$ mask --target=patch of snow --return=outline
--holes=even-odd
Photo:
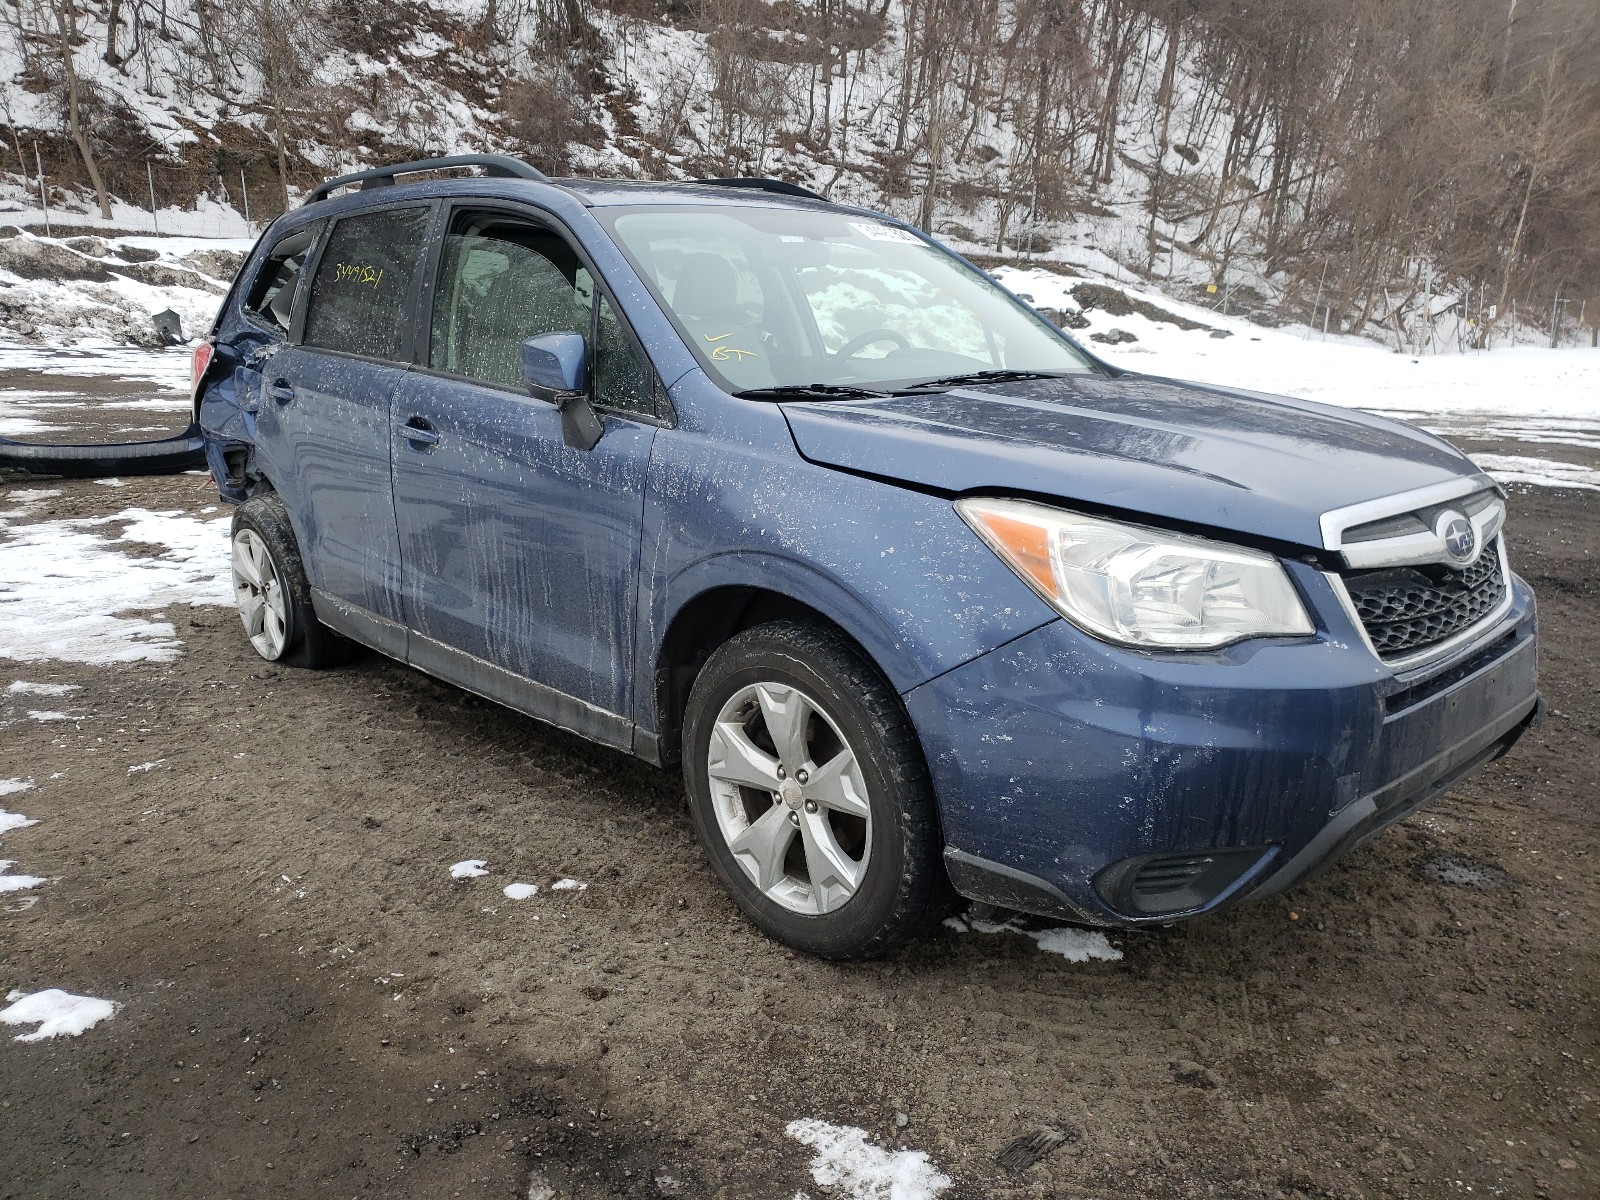
[[[59,1036],[77,1036],[113,1015],[117,1006],[107,1000],[71,994],[60,989],[51,988],[29,994],[14,990],[5,997],[11,1004],[0,1012],[0,1022],[12,1025],[37,1024],[38,1028],[34,1032],[16,1035],[14,1041],[31,1042]]]
[[[151,771],[156,767],[162,765],[166,760],[160,759],[128,767],[128,775]]]
[[[111,377],[160,385],[180,398],[186,394],[190,379],[191,351],[186,347],[159,349],[136,348],[102,340],[98,342],[85,341],[72,348],[40,347],[0,342],[0,372],[29,372],[56,377]]]
[[[29,889],[47,882],[46,878],[37,876],[18,874],[8,874],[10,868],[15,865],[14,860],[0,859],[0,894]]]
[[[32,789],[33,785],[30,781],[14,778],[10,779],[0,780],[0,796],[18,793]]]
[[[37,824],[37,820],[28,818],[22,814],[9,812],[0,808],[0,835],[13,830],[27,827]],[[13,783],[18,781],[4,781]]]
[[[453,879],[461,879],[485,876],[488,872],[486,860],[478,859],[469,859],[457,863],[451,866],[450,874]]]
[[[564,878],[551,885],[551,891],[579,891],[586,890],[589,885],[585,882],[570,878]]]
[[[948,917],[944,922],[946,926],[960,932],[972,932],[984,934],[1016,933],[1033,939],[1042,951],[1061,955],[1070,961],[1080,963],[1091,960],[1118,961],[1123,958],[1122,952],[1111,945],[1104,932],[1068,927],[1056,927],[1034,930],[1021,927],[1014,919],[1003,922],[989,921],[969,915]]]
[[[30,719],[41,722],[49,722],[71,720],[76,719],[70,714],[56,710],[28,710],[27,714]]]
[[[931,1200],[954,1182],[936,1168],[925,1152],[909,1150],[888,1151],[870,1142],[864,1130],[804,1117],[787,1123],[786,1135],[812,1148],[811,1174],[817,1184],[848,1200]]]
[[[31,663],[50,659],[100,664],[145,660],[172,661],[181,651],[173,624],[137,614],[176,605],[232,605],[228,520],[202,521],[176,511],[154,512],[133,507],[111,516],[45,521],[20,526],[0,525],[8,540],[0,543],[0,604],[7,617],[0,631],[0,657]],[[136,558],[121,552],[116,541],[143,543],[162,547],[156,556]],[[115,539],[100,530],[117,522],[125,526]]]
[[[108,477],[93,480],[94,483],[100,486],[119,488],[125,486],[124,480],[116,477]]]
[[[519,900],[527,899],[537,894],[538,888],[536,884],[512,883],[503,888],[503,893],[508,899]]]
[[[63,696],[80,689],[79,685],[60,683],[45,683],[17,680],[6,688],[7,695],[22,695],[26,694],[54,696]]]
[[[1477,465],[1501,482],[1518,482],[1549,487],[1600,490],[1600,471],[1571,463],[1516,455],[1474,454],[1473,458]]]
[[[1162,376],[1297,397],[1414,420],[1420,417],[1470,417],[1473,424],[1489,425],[1507,417],[1545,421],[1600,421],[1600,355],[1586,348],[1503,347],[1492,351],[1411,356],[1396,353],[1364,338],[1322,335],[1297,324],[1272,329],[1118,281],[1113,285],[1133,298],[1232,335],[1218,340],[1204,330],[1186,330],[1133,313],[1117,316],[1095,309],[1082,310],[1090,325],[1073,336],[1082,339],[1115,326],[1135,333],[1137,342],[1121,345],[1086,343],[1098,356],[1128,369]],[[1078,308],[1070,289],[1091,279],[1038,268],[1000,267],[993,273],[1008,289],[1030,295],[1036,307],[1065,310]]]

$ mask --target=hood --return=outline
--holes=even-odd
[[[971,491],[1035,494],[1321,548],[1319,517],[1329,510],[1477,473],[1471,461],[1440,439],[1402,423],[1307,401],[1125,374],[1051,379],[878,400],[789,403],[782,406],[801,455],[814,462],[958,494]]]

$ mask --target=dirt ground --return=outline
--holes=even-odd
[[[1600,765],[1600,493],[1512,487],[1512,562],[1539,590],[1548,719],[1507,758],[1300,891],[1167,930],[1112,936],[1122,961],[1071,963],[1021,936],[939,931],[881,963],[841,967],[793,955],[744,924],[700,859],[676,777],[552,730],[372,654],[327,674],[273,668],[255,657],[228,608],[169,609],[185,650],[173,663],[85,667],[56,662],[0,666],[0,777],[33,778],[37,788],[5,801],[40,823],[5,835],[3,853],[50,884],[0,902],[0,992],[56,986],[117,1001],[117,1015],[79,1037],[0,1045],[0,1197],[528,1197],[681,1196],[771,1200],[835,1195],[810,1177],[810,1151],[783,1134],[801,1116],[862,1127],[882,1146],[919,1148],[957,1182],[946,1197],[1506,1197],[1591,1200],[1600,1193],[1600,1049],[1596,787]],[[196,512],[216,499],[206,478],[183,476],[105,486],[67,480],[38,518],[89,515],[131,505]],[[12,679],[75,683],[71,721],[31,721],[2,686]],[[1067,1144],[1019,1174],[995,1162],[1008,1143],[1048,1126],[1069,1132]],[[485,858],[490,876],[452,881],[450,864]],[[514,903],[500,893],[513,880],[540,884],[538,896]],[[564,876],[589,882],[586,891],[549,891]],[[1592,462],[1592,452],[1555,447],[1552,456]]]

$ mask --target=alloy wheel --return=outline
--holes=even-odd
[[[255,649],[265,660],[276,660],[282,655],[287,638],[287,610],[282,581],[265,542],[254,530],[246,528],[234,535],[232,551],[232,575],[235,598],[246,633]]]
[[[708,753],[708,772],[717,824],[736,862],[768,899],[794,912],[813,916],[835,911],[854,896],[865,879],[871,842],[871,815],[868,793],[855,752],[821,704],[795,686],[776,682],[759,682],[740,689],[722,706],[711,734]]]

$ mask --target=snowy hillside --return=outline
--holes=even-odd
[[[106,344],[153,347],[204,336],[251,242],[210,239],[77,236],[54,240],[16,231],[0,238],[0,339],[53,347]],[[163,333],[152,318],[170,310],[180,323]]]
[[[1589,343],[1588,297],[1600,276],[1600,185],[1592,168],[1600,90],[1573,57],[1600,35],[1600,10],[1559,1],[1524,14],[1505,37],[1480,4],[1409,6],[1175,5],[1149,0],[781,0],[394,0],[242,0],[223,16],[198,0],[169,0],[158,9],[103,0],[16,0],[0,48],[0,105],[12,134],[0,152],[0,218],[42,232],[42,190],[60,225],[229,237],[257,227],[325,176],[374,163],[477,149],[518,153],[548,171],[661,178],[770,174],[919,223],[966,251],[1121,279],[1269,324],[1298,320],[1371,337],[1418,354],[1495,341]],[[1472,74],[1491,50],[1499,70]]]

